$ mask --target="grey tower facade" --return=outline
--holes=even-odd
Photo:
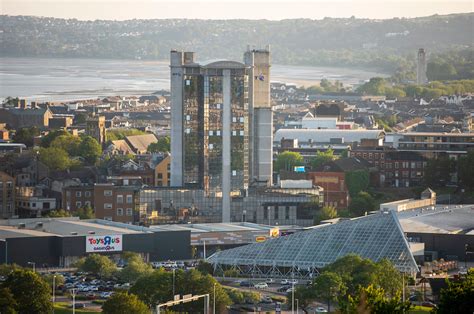
[[[427,67],[426,51],[422,48],[421,47],[418,51],[417,57],[417,61],[416,82],[419,85],[423,85],[428,83],[428,80],[426,75]]]
[[[269,150],[263,144],[268,141],[272,143],[271,119],[267,124],[271,112],[254,114],[253,109],[255,98],[250,88],[255,86],[250,81],[254,72],[251,64],[229,61],[216,61],[199,64],[195,61],[193,52],[171,51],[171,184],[176,187],[203,189],[207,197],[221,199],[222,222],[230,222],[231,197],[241,195],[249,186],[251,176],[264,177],[251,165],[250,161],[259,160],[263,166],[267,160],[271,160],[271,145]],[[261,149],[255,150],[254,134],[258,134],[263,138]],[[255,124],[255,116],[262,121],[260,126]],[[270,173],[267,177],[271,178],[271,164],[267,169]],[[269,78],[267,74],[268,88],[269,92]],[[270,131],[264,130],[270,126]],[[253,91],[262,89],[258,87]],[[256,79],[262,80],[261,76]]]
[[[270,91],[270,52],[268,46],[265,50],[253,50],[247,49],[244,55],[244,62],[249,68],[249,112],[250,130],[249,143],[251,150],[249,161],[250,180],[251,184],[257,183],[269,186],[272,184],[272,180],[273,164],[272,160],[273,152],[272,148],[273,142],[273,115],[271,106]]]

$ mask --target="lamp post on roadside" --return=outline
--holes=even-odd
[[[32,265],[32,269],[34,273],[36,271],[35,268],[35,262],[27,262],[28,265]]]
[[[173,274],[173,278],[172,276],[173,280],[172,284],[173,290],[173,299],[175,295],[175,268],[174,267],[172,272]]]
[[[294,286],[294,279],[292,282],[292,314],[294,314],[294,289],[295,291]]]
[[[213,288],[213,314],[216,314],[216,283],[214,283]]]
[[[298,314],[299,305],[299,301],[297,298],[296,300],[296,314]]]
[[[73,299],[72,306],[73,314],[75,314],[75,303],[76,289],[72,288],[74,289],[71,289],[71,294]]]
[[[53,287],[52,294],[53,310],[53,314],[54,314],[54,310],[55,298],[55,283],[56,275],[53,275]]]

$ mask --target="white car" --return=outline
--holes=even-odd
[[[288,285],[289,284],[289,280],[285,279],[284,279],[280,281],[280,284],[283,285]]]
[[[320,307],[316,308],[316,313],[327,313],[328,311],[323,307]]]
[[[109,298],[112,294],[112,292],[103,292],[100,294],[100,298],[104,298],[105,299]]]
[[[287,282],[290,284],[294,284],[294,285],[298,284],[298,280],[296,279],[292,279]]]
[[[267,284],[274,283],[274,280],[271,278],[267,278],[266,281]]]
[[[268,287],[267,283],[263,282],[262,282],[255,284],[254,288],[255,287],[257,289],[263,289],[268,288]]]

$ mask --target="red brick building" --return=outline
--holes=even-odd
[[[140,208],[139,192],[141,185],[141,179],[136,177],[110,177],[108,183],[90,185],[76,186],[71,186],[63,189],[63,209],[70,211],[76,211],[81,208],[88,206],[92,207],[95,213],[95,218],[127,223],[138,223],[142,218],[143,214]]]
[[[312,180],[314,185],[321,186],[324,190],[324,206],[332,206],[338,209],[346,209],[350,204],[350,197],[348,188],[346,182],[346,173],[359,170],[370,170],[370,164],[364,160],[356,158],[343,158],[326,163],[314,171],[308,173],[309,178]]]
[[[377,186],[386,187],[405,187],[418,186],[422,184],[424,172],[424,168],[427,164],[427,160],[421,153],[405,151],[397,151],[397,150],[384,147],[360,147],[350,151],[350,156],[365,160],[377,170],[375,181]]]

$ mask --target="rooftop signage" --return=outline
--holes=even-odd
[[[109,235],[101,236],[96,235],[92,236],[86,236],[86,253],[99,252],[107,252],[122,251],[122,246],[123,242],[122,239],[122,235]]]

